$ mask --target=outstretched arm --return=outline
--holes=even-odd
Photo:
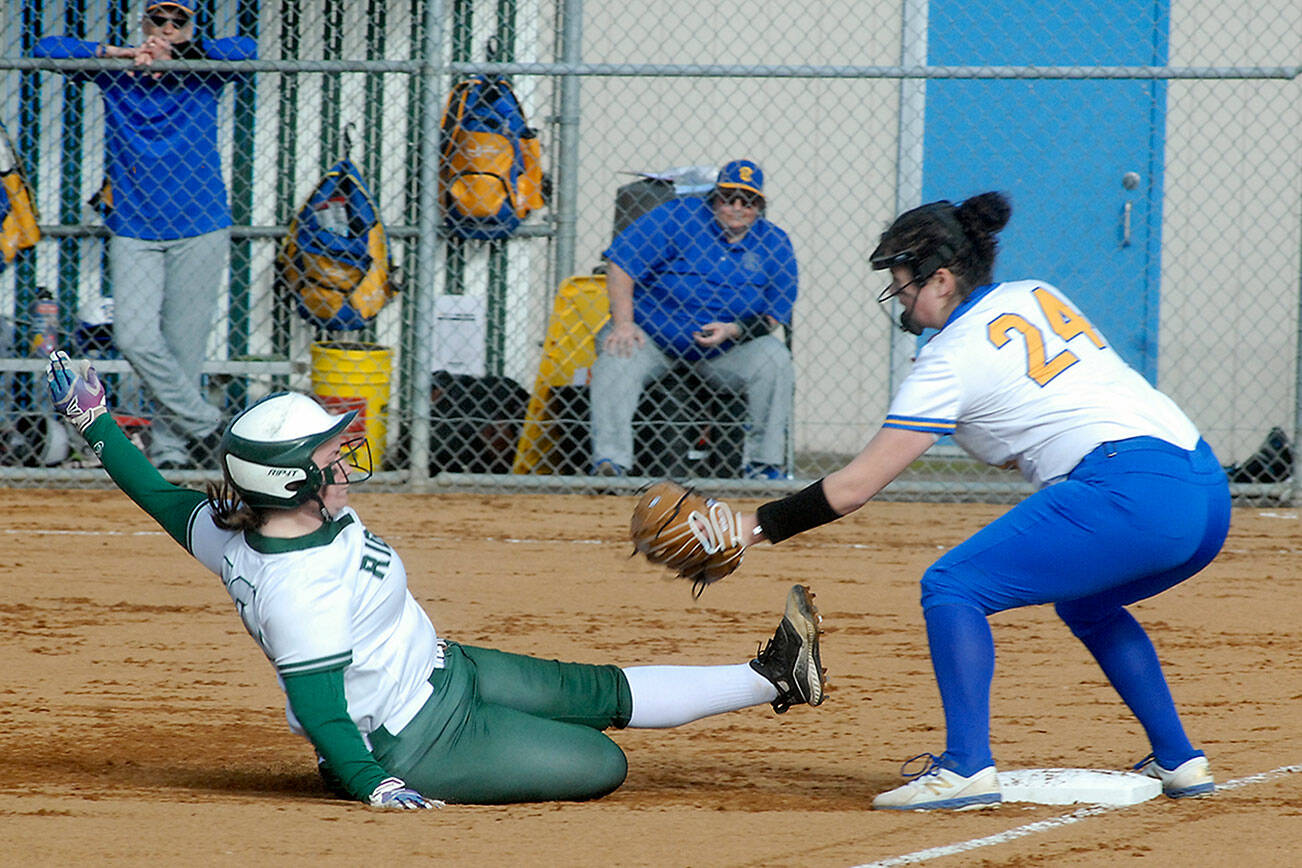
[[[50,394],[55,410],[81,432],[117,486],[160,524],[170,536],[190,552],[187,532],[195,513],[207,502],[206,494],[173,485],[165,480],[121,430],[108,412],[106,392],[93,367],[84,362],[74,364],[63,351],[51,354],[47,378]]]
[[[824,479],[824,491],[832,508],[842,515],[855,511],[866,503],[936,442],[936,435],[929,433],[883,427],[874,436],[862,451],[846,465]]]
[[[250,37],[240,36],[201,40],[202,47],[209,59],[218,60],[247,60],[256,59],[257,53],[257,41]]]
[[[863,450],[845,466],[794,495],[764,504],[753,514],[742,514],[740,522],[742,537],[748,544],[765,540],[777,542],[855,511],[878,493],[936,441],[935,434],[885,427],[880,429]]]

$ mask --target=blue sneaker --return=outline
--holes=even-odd
[[[747,479],[784,480],[792,479],[791,475],[787,473],[778,465],[755,463],[751,462],[745,465],[742,472],[742,478]]]
[[[627,475],[626,469],[622,466],[609,459],[599,459],[594,464],[592,470],[592,475],[596,476],[613,477],[623,477]]]

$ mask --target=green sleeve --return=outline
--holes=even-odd
[[[339,778],[347,792],[360,801],[365,802],[378,784],[390,775],[372,756],[347,710],[342,667],[300,675],[282,676],[291,709],[326,765]]]
[[[161,525],[173,539],[188,550],[186,530],[193,512],[208,499],[205,494],[168,483],[121,430],[109,414],[105,413],[93,422],[85,432],[86,439],[117,486]]]

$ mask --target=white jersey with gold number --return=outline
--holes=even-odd
[[[206,504],[193,516],[190,537],[195,557],[219,574],[246,627],[281,676],[310,673],[343,666],[345,694],[350,716],[364,737],[382,725],[395,734],[409,722],[433,691],[427,680],[434,668],[442,664],[443,651],[431,621],[409,592],[403,561],[387,543],[367,530],[351,507],[343,510],[334,520],[305,537],[281,539],[223,531],[213,526]],[[286,703],[286,715],[292,730],[305,734]]]
[[[884,427],[949,434],[971,455],[996,466],[1015,462],[1026,478],[1042,486],[1068,474],[1084,455],[1103,442],[1139,436],[1153,436],[1185,449],[1194,449],[1200,434],[1176,404],[1128,366],[1062,292],[1045,282],[1024,280],[979,287],[954,313],[944,327],[921,349],[910,373],[893,399]]]

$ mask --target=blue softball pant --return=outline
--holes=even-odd
[[[1085,456],[1064,480],[1039,491],[939,559],[922,578],[922,608],[951,604],[975,606],[987,615],[1023,606],[1055,602],[1059,616],[1070,626],[1087,621],[1096,613],[1154,596],[1200,571],[1218,554],[1228,532],[1231,508],[1226,475],[1208,444],[1202,440],[1191,452],[1150,436],[1103,443]]]
[[[1018,607],[1054,602],[1058,615],[1086,647],[1144,728],[1159,764],[1169,769],[1198,754],[1184,732],[1151,641],[1124,606],[1155,595],[1197,573],[1217,555],[1226,537],[1231,516],[1227,477],[1209,446],[1201,440],[1191,452],[1148,436],[1101,444],[1082,459],[1065,480],[1039,491],[939,559],[922,578],[922,600],[933,666],[946,715],[947,743],[942,764],[967,776],[994,763],[989,744],[989,691],[994,669],[994,646],[986,615]]]

